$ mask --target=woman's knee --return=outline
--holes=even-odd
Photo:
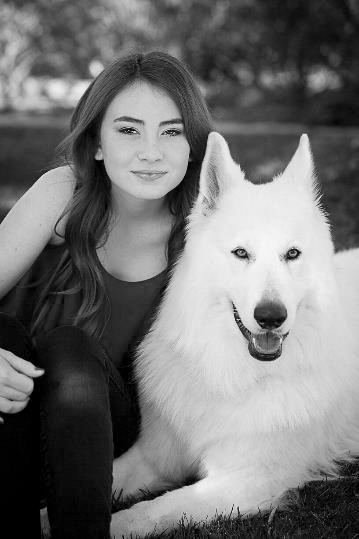
[[[99,368],[103,369],[103,352],[101,347],[96,340],[88,335],[80,328],[73,326],[62,326],[51,330],[36,338],[36,346],[40,362],[44,368],[49,369],[57,368],[60,366],[68,366],[73,369],[88,370],[90,366],[94,368]]]
[[[101,360],[101,350],[94,339],[90,338],[79,328],[68,326],[63,326],[50,331],[37,340],[37,351],[40,365],[46,370],[41,383],[41,389],[42,395],[57,403],[58,409],[73,408],[78,412],[97,406],[103,401],[108,401],[108,376]]]

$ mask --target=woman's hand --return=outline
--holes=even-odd
[[[21,358],[9,351],[0,348],[0,412],[8,414],[14,414],[19,412],[25,408],[29,402],[30,396],[34,388],[34,383],[33,379],[37,378],[43,374],[44,370],[36,367],[32,363]],[[0,422],[4,421],[0,416]]]

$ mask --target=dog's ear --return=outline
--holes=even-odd
[[[208,137],[206,151],[201,170],[200,178],[199,195],[197,201],[197,208],[199,208],[202,214],[207,215],[216,207],[216,203],[222,193],[228,184],[233,183],[234,171],[236,167],[236,172],[235,176],[238,176],[239,167],[232,159],[228,145],[223,136],[216,132],[211,132]]]
[[[321,205],[322,192],[317,178],[312,153],[308,137],[306,134],[302,134],[297,148],[291,160],[284,171],[279,177],[283,179],[286,182],[292,182],[293,189],[298,189],[306,192],[325,215],[325,211]]]
[[[282,175],[289,180],[293,180],[297,184],[301,183],[313,190],[313,184],[315,179],[313,159],[308,136],[306,134],[302,134],[297,148],[293,156]]]

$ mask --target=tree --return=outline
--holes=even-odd
[[[33,42],[39,34],[40,30],[38,17],[36,11],[30,5],[18,8],[15,4],[11,3],[0,2],[0,108],[11,108],[21,92],[23,82],[30,72],[38,53],[32,46]]]
[[[100,65],[106,64],[119,54],[135,48],[159,48],[171,52],[186,62],[197,76],[209,87],[221,94],[226,86],[238,89],[241,84],[250,84],[264,89],[268,78],[280,81],[299,104],[307,98],[312,73],[322,70],[335,74],[342,92],[344,87],[351,101],[355,103],[359,84],[359,0],[315,0],[308,2],[301,0],[79,0],[0,0],[0,106],[11,106],[20,94],[22,83],[29,74],[82,77],[90,77],[89,66],[94,59]]]
[[[70,0],[19,0],[0,0],[0,108],[15,108],[25,80],[30,75],[70,76],[88,78],[90,62],[94,60],[104,64],[132,46],[141,44],[145,46],[151,35],[152,30],[146,19],[146,5],[140,0],[78,0],[74,3]]]

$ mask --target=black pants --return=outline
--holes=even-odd
[[[1,414],[4,419],[4,423],[0,425],[0,536],[6,538],[22,539],[31,534],[35,537],[40,537],[40,524],[39,513],[40,491],[39,456],[39,418],[37,398],[37,381],[35,381],[36,386],[29,403],[24,410],[16,414]],[[31,342],[22,326],[6,316],[0,314],[0,347],[36,364],[36,359]]]
[[[40,452],[52,539],[108,539],[111,515],[112,459],[127,450],[135,440],[138,429],[138,412],[118,371],[108,359],[100,345],[78,328],[67,326],[54,329],[37,339],[35,350],[31,348],[28,338],[21,325],[4,315],[0,315],[0,346],[34,362],[45,369],[45,374],[36,381],[36,391],[27,408],[18,414],[6,415],[4,425],[0,426],[0,459],[6,458],[8,466],[1,467],[0,488],[6,507],[18,521],[22,521],[24,514],[29,515],[27,522],[15,522],[19,530],[11,534],[12,539],[30,536],[30,522],[35,535],[39,530],[39,472],[38,461]],[[40,405],[40,445],[39,439],[37,399]],[[10,527],[14,531],[14,521]]]

